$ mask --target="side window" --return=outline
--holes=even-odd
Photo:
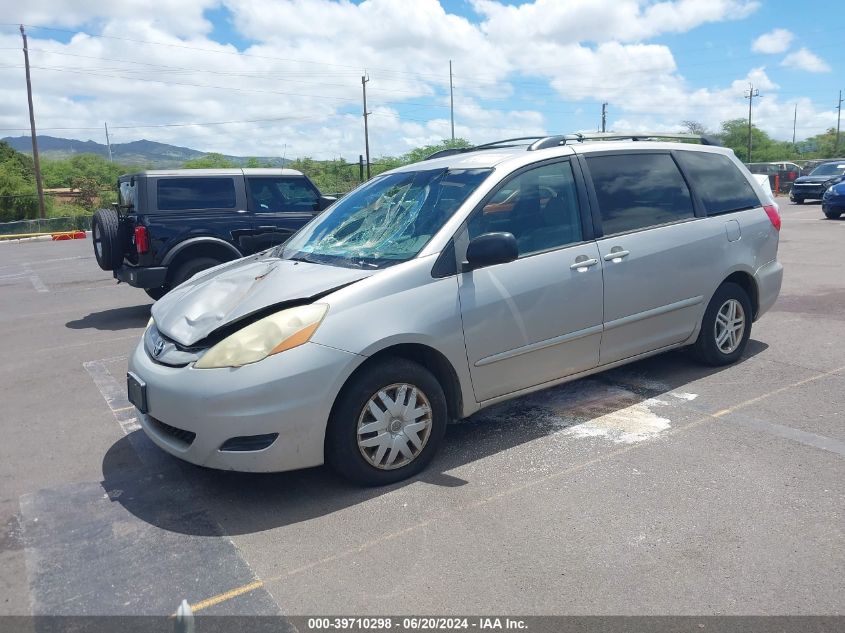
[[[576,185],[571,165],[568,160],[535,168],[521,173],[504,182],[490,200],[468,220],[468,238],[472,239],[484,233],[502,231],[511,233],[516,237],[520,256],[560,247],[582,241],[582,233]]]
[[[234,179],[229,177],[206,178],[202,177],[191,177],[187,178],[162,178],[157,181],[157,209],[162,210],[221,209],[234,209],[236,205],[236,199]]]
[[[751,185],[746,178],[729,158],[721,154],[690,151],[678,151],[676,156],[687,173],[693,187],[701,199],[709,216],[758,207],[761,203]]]
[[[587,157],[587,161],[598,201],[604,234],[609,235],[646,228],[694,217],[694,211],[690,192],[676,164],[669,154],[646,153]]]
[[[247,178],[255,213],[296,212],[312,212],[317,210],[318,194],[304,178],[266,177]]]

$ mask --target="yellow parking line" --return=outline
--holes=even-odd
[[[196,611],[216,605],[264,586],[266,582],[277,581],[354,554],[358,554],[375,546],[402,536],[425,527],[446,516],[443,514],[417,523],[397,531],[382,536],[336,554],[318,559],[282,574],[268,578],[264,581],[259,580],[206,599],[191,606],[192,610]],[[505,490],[474,502],[468,503],[453,509],[448,514],[474,509],[532,487],[570,474],[628,452],[644,444],[631,444],[602,455]],[[667,435],[674,435],[696,427],[708,421],[726,416],[735,411],[787,390],[833,375],[845,370],[843,366],[787,385],[713,413],[706,413],[692,421],[669,431]]]
[[[201,601],[191,605],[191,610],[194,612],[202,610],[221,603],[233,598],[250,592],[256,589],[263,587],[264,581],[258,580],[253,582]]]

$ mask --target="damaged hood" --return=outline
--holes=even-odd
[[[293,301],[305,301],[372,275],[376,271],[345,268],[261,256],[241,259],[201,273],[167,294],[153,305],[151,312],[159,331],[181,345],[190,346],[203,339],[219,328],[276,304]]]

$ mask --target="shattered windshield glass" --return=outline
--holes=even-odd
[[[393,173],[375,178],[340,200],[294,235],[281,249],[281,258],[350,267],[381,268],[414,258],[464,201],[493,170],[487,169],[467,169],[457,170],[437,169],[433,170]]]

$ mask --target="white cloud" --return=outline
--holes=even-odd
[[[584,124],[584,111],[599,117],[597,102],[610,101],[610,124],[617,129],[679,129],[681,120],[694,118],[715,129],[721,120],[745,116],[748,102],[741,97],[750,80],[766,96],[755,104],[755,121],[777,135],[791,118],[793,103],[777,101],[778,87],[763,68],[750,69],[747,76],[696,90],[679,71],[671,47],[647,42],[658,34],[683,32],[709,22],[739,19],[756,9],[758,3],[745,0],[676,1],[620,0],[537,0],[514,7],[495,0],[473,0],[480,22],[448,13],[437,0],[339,0],[160,0],[155,12],[140,10],[140,0],[106,4],[93,0],[81,0],[65,8],[61,0],[31,0],[8,20],[80,28],[100,38],[78,33],[67,44],[49,38],[50,32],[33,29],[30,35],[37,120],[45,134],[103,141],[102,124],[108,121],[113,143],[146,138],[200,149],[242,155],[344,157],[354,161],[363,150],[361,75],[367,70],[371,155],[397,154],[449,137],[448,60],[454,60],[456,134],[478,143],[503,137],[569,131]],[[10,64],[0,64],[0,128],[26,128],[28,124],[18,35],[13,29],[0,30],[0,50],[8,46]],[[234,28],[250,45],[245,51],[211,40],[212,26],[203,11],[222,6],[229,10]],[[817,112],[809,100],[799,101],[800,119],[810,135],[829,125],[830,112]],[[213,126],[122,128],[141,125],[245,120],[250,122]],[[85,126],[91,130],[48,131],[49,127]]]
[[[781,63],[782,66],[788,67],[813,73],[826,73],[831,71],[830,66],[823,60],[806,48],[802,48],[797,51],[791,53],[786,56]]]
[[[777,28],[760,36],[753,41],[752,46],[752,50],[759,53],[770,54],[776,54],[785,52],[791,44],[794,38],[794,34],[785,29]]]

